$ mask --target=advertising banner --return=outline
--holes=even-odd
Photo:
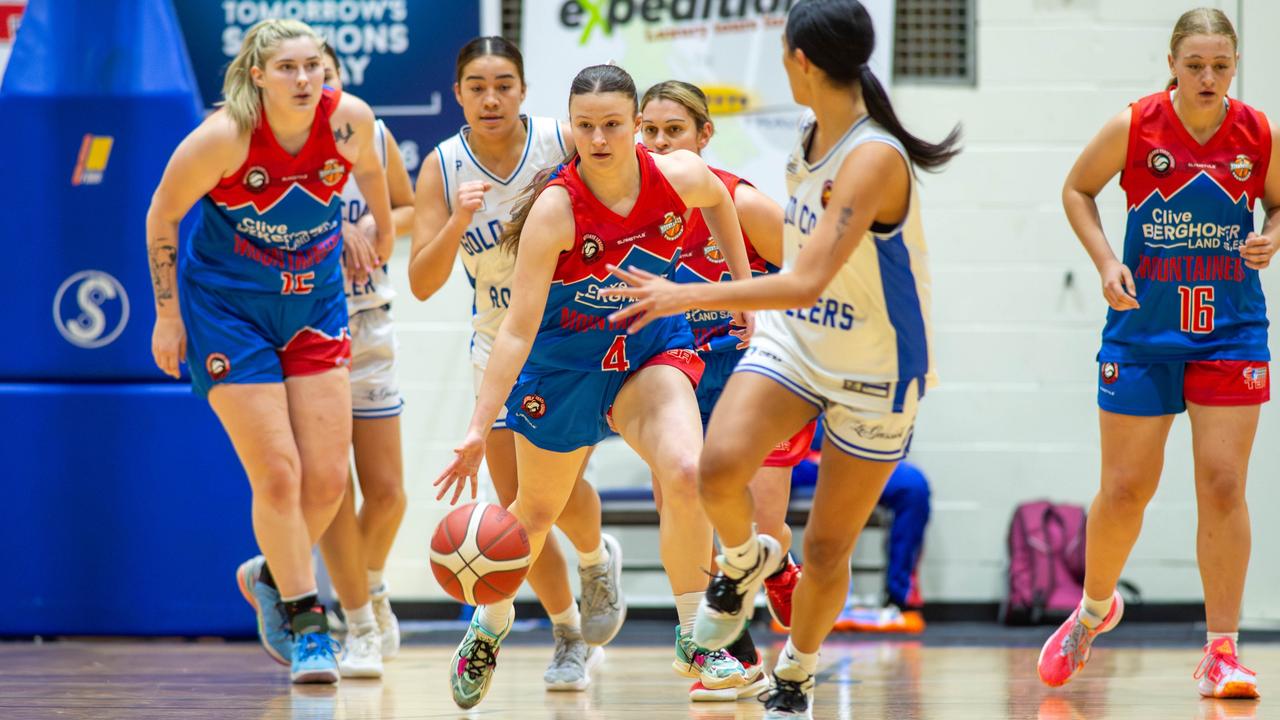
[[[525,108],[532,113],[562,117],[566,116],[568,89],[574,74],[588,65],[613,62],[625,68],[634,78],[641,93],[653,83],[674,79],[697,84],[707,95],[717,134],[704,152],[709,163],[744,176],[776,200],[782,201],[784,160],[795,141],[800,108],[793,103],[782,61],[782,39],[787,13],[795,0],[524,0],[522,18],[522,43],[530,89]],[[894,8],[891,0],[863,0],[875,23],[878,43],[870,65],[884,84],[888,85]]]
[[[410,174],[415,176],[422,159],[434,145],[456,131],[464,121],[452,93],[456,53],[464,43],[479,33],[479,11],[477,3],[438,0],[174,0],[205,103],[211,108],[220,99],[224,69],[238,50],[246,30],[259,21],[271,18],[291,18],[313,25],[340,56],[345,89],[369,103],[396,136]]]

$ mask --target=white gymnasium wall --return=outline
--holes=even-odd
[[[895,104],[909,126],[926,138],[940,138],[957,120],[964,123],[967,150],[945,173],[923,179],[924,218],[933,251],[936,344],[943,385],[924,402],[912,457],[933,480],[935,506],[920,577],[926,600],[992,602],[1002,595],[1007,522],[1015,503],[1040,496],[1086,504],[1096,490],[1099,463],[1093,360],[1105,311],[1094,270],[1063,219],[1059,198],[1062,179],[1078,151],[1101,124],[1129,101],[1161,87],[1167,76],[1165,57],[1170,28],[1184,4],[1150,0],[977,0],[978,84],[972,87],[894,85]],[[445,289],[428,303],[417,303],[405,289],[396,305],[407,406],[404,417],[405,456],[410,508],[389,567],[396,595],[406,600],[443,597],[426,568],[426,543],[445,506],[436,502],[430,483],[448,460],[471,411],[471,380],[466,351],[470,291],[460,270]],[[1195,561],[1195,520],[1188,424],[1181,418],[1171,436],[1163,481],[1126,574],[1155,602],[1194,601],[1202,596]],[[1270,406],[1263,413],[1249,494],[1255,517],[1255,553],[1245,610],[1250,623],[1280,622],[1280,571],[1260,550],[1280,545],[1280,529],[1264,520],[1280,503],[1280,488],[1271,480],[1280,468],[1280,420]],[[1280,116],[1280,88],[1266,78],[1280,56],[1265,31],[1280,24],[1280,7],[1268,0],[1244,0],[1242,98]],[[600,453],[591,476],[642,483],[646,472],[626,450],[614,447]],[[1099,202],[1109,235],[1117,242],[1122,237],[1123,197],[1113,185]],[[396,280],[402,282],[407,248],[401,245],[393,261]],[[1238,2],[1209,1],[1238,19]],[[663,594],[660,585],[628,588],[650,597]],[[625,543],[657,543],[654,535],[628,535]],[[628,555],[656,557],[656,547],[635,547]],[[878,538],[858,550],[863,556],[878,553]],[[1268,293],[1276,300],[1277,279],[1267,274]]]

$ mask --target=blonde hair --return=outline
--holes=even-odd
[[[257,127],[261,111],[261,91],[254,83],[250,70],[254,67],[265,70],[265,64],[283,41],[301,37],[312,38],[323,51],[325,43],[322,37],[310,26],[299,21],[287,19],[266,19],[252,26],[245,35],[239,52],[228,66],[224,77],[222,106],[241,131],[249,132]]]
[[[1170,54],[1176,58],[1181,42],[1192,35],[1220,35],[1228,38],[1234,48],[1238,49],[1238,36],[1229,18],[1219,9],[1202,7],[1190,10],[1182,14],[1176,23],[1170,41]],[[1177,86],[1177,81],[1174,77],[1167,86],[1171,89]]]
[[[669,80],[657,84],[651,87],[645,92],[640,104],[641,110],[649,103],[656,100],[665,100],[677,103],[688,111],[694,122],[696,132],[700,133],[711,121],[707,100],[704,92],[695,85],[686,82],[675,80]]]

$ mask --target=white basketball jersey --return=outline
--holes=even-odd
[[[451,213],[456,202],[458,189],[462,183],[473,181],[488,182],[491,187],[484,197],[484,206],[474,214],[471,224],[461,239],[463,265],[474,288],[472,358],[477,365],[484,367],[509,303],[515,255],[497,246],[503,226],[509,219],[517,199],[540,170],[559,164],[567,152],[558,121],[552,118],[521,116],[527,128],[527,138],[520,162],[507,177],[501,179],[477,161],[466,142],[471,130],[468,125],[436,147],[444,182],[445,199]]]
[[[812,307],[759,313],[757,333],[796,351],[807,367],[799,369],[833,401],[859,407],[868,397],[883,392],[883,383],[907,383],[932,377],[933,364],[930,327],[931,282],[916,193],[913,181],[908,215],[901,224],[891,227],[873,225]],[[880,125],[864,116],[824,156],[811,164],[804,158],[816,121],[810,112],[802,122],[801,135],[787,163],[788,198],[784,224],[784,272],[792,271],[799,252],[819,224],[837,174],[849,153],[865,142],[882,142],[896,149],[910,163],[903,145]]]
[[[386,263],[370,272],[367,282],[358,284],[354,283],[344,270],[344,286],[349,314],[388,304],[396,296],[388,276]],[[349,178],[340,196],[343,204],[342,213],[343,221],[354,225],[367,210],[367,204],[355,181]],[[375,126],[375,144],[383,169],[387,167],[387,139],[385,126],[381,120],[377,120]]]

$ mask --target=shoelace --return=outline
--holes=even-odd
[[[1082,663],[1090,645],[1089,640],[1089,630],[1084,624],[1077,621],[1068,635],[1063,641],[1061,649],[1061,654],[1071,659],[1073,667]]]
[[[567,637],[567,633],[561,633],[557,627],[555,634],[557,640],[553,657],[553,664],[559,666],[569,663],[581,668],[585,666],[586,653],[579,650],[585,647],[585,643],[576,642],[571,638]]]
[[[1252,675],[1255,675],[1254,671],[1242,665],[1237,656],[1214,653],[1208,653],[1202,659],[1193,675],[1193,679],[1199,680],[1214,666],[1215,661],[1224,665],[1233,670],[1241,670]]]
[[[721,663],[729,661],[737,661],[734,657],[724,649],[716,650],[715,651],[695,647],[694,654],[694,663],[702,667],[711,666],[713,667]]]
[[[496,656],[497,652],[488,641],[477,638],[473,642],[470,653],[466,658],[466,666],[464,671],[470,680],[475,681],[490,667],[496,665]]]
[[[807,698],[802,685],[809,680],[801,681],[790,681],[774,676],[775,686],[757,696],[757,700],[763,702],[767,710],[804,711],[807,707]]]
[[[607,581],[609,566],[608,562],[585,569],[582,574],[584,592],[583,605],[588,609],[590,614],[606,606],[611,609],[617,609],[617,588]]]
[[[307,633],[301,637],[302,648],[298,656],[298,661],[303,662],[318,657],[335,657],[340,650],[340,645],[329,634],[315,633]]]

